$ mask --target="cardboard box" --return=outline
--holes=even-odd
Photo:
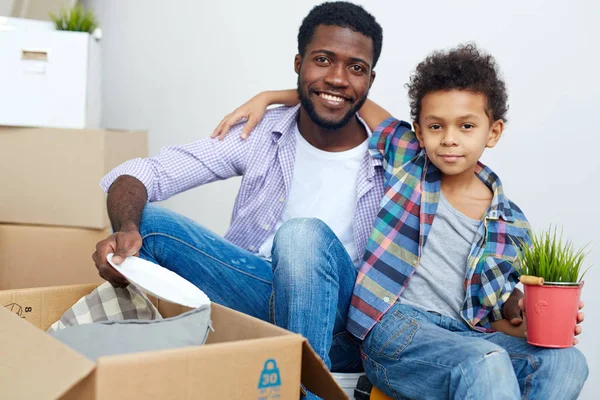
[[[282,399],[299,399],[300,381],[313,392],[326,399],[348,399],[304,337],[213,303],[211,312],[214,330],[209,336],[207,345],[100,358],[94,363],[43,332],[74,303],[93,289],[94,285],[73,286],[4,291],[0,293],[0,327],[0,393],[7,399],[92,399],[99,400],[144,399]],[[188,309],[157,300],[158,310],[166,317],[177,315]],[[281,384],[264,389],[259,388],[259,382],[272,374],[279,376]],[[272,359],[276,366],[266,364]]]
[[[14,289],[61,285],[102,282],[91,258],[97,242],[104,239],[110,234],[110,230],[90,230],[86,229],[17,225],[0,225],[0,289]]]
[[[101,78],[100,43],[86,32],[74,32],[51,30],[44,24],[12,19],[3,25],[0,37],[0,63],[2,70],[0,77],[0,85],[2,92],[0,99],[0,125],[19,126],[33,126],[71,128],[99,128],[101,112]]]
[[[109,226],[106,208],[106,196],[99,185],[100,179],[108,172],[119,164],[132,158],[147,156],[147,136],[145,132],[133,132],[102,130],[80,130],[41,128],[20,128],[0,127],[0,200],[0,222],[8,223],[68,226],[103,229]]]

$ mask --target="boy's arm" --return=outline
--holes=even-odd
[[[508,335],[517,337],[526,338],[526,331],[525,324],[521,324],[517,326],[513,325],[506,319],[502,319],[490,323],[491,328],[497,331],[502,332]]]
[[[413,132],[409,123],[394,118],[391,114],[368,98],[364,105],[360,109],[359,114],[367,124],[373,133],[369,143],[369,149],[373,157],[384,159],[385,177],[386,182],[407,162],[416,156],[421,150],[415,133]]]
[[[278,104],[286,106],[294,106],[301,103],[296,89],[287,89],[289,90],[269,91],[261,92],[229,114],[224,117],[211,136],[213,138],[224,139],[231,128],[233,126],[246,120],[246,122],[242,128],[241,137],[245,140],[252,131],[261,121],[266,111],[268,106]]]
[[[371,131],[375,131],[379,125],[389,118],[392,118],[392,115],[386,110],[371,100],[367,99],[359,111],[359,115],[365,122]]]

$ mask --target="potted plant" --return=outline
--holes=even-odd
[[[76,5],[70,9],[62,9],[58,16],[51,12],[49,13],[50,17],[54,23],[57,30],[68,31],[85,32],[93,34],[98,26],[97,19],[91,10],[86,10],[80,5]]]
[[[543,347],[563,348],[572,346],[581,292],[584,283],[582,279],[585,273],[582,269],[583,263],[586,256],[585,248],[575,249],[571,241],[563,241],[562,234],[555,227],[539,234],[530,235],[531,245],[524,245],[518,255],[520,280],[524,286],[524,301],[527,314],[527,339],[530,344]]]

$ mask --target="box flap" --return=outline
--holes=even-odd
[[[0,307],[0,361],[0,392],[3,398],[42,399],[56,399],[90,373],[95,367],[94,363],[66,346],[4,307]]]
[[[348,400],[348,397],[335,380],[322,360],[315,352],[305,338],[303,345],[301,383],[311,392],[324,399],[331,400]]]

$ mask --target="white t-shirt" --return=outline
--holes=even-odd
[[[315,148],[303,138],[296,125],[295,131],[296,147],[296,153],[293,177],[291,189],[280,220],[277,224],[274,232],[286,221],[296,218],[317,218],[325,222],[333,231],[340,240],[356,266],[359,260],[353,235],[352,225],[357,199],[356,193],[358,173],[368,148],[368,139],[355,148],[341,152],[328,152]],[[259,248],[258,255],[267,259],[271,260],[271,251],[275,234],[272,233]]]

